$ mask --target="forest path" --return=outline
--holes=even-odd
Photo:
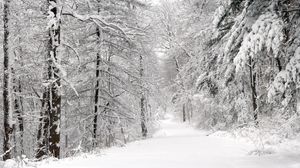
[[[175,122],[172,117],[167,115],[166,119],[161,121],[161,129],[150,139],[134,142],[129,144],[122,148],[116,147],[106,150],[101,155],[88,155],[72,158],[64,159],[59,161],[41,164],[38,168],[122,168],[300,168],[300,164],[295,161],[300,159],[289,156],[277,155],[269,155],[260,157],[247,155],[251,146],[232,140],[228,139],[211,136],[206,136],[207,133],[196,130],[187,125]]]

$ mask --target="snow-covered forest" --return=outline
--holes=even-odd
[[[0,34],[0,72],[1,76],[0,131],[0,168],[43,168],[78,167],[82,168],[107,167],[174,167],[198,167],[202,165],[207,168],[235,167],[268,168],[300,168],[300,0],[20,0],[0,0],[1,25]]]

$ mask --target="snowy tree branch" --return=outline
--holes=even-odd
[[[78,14],[73,11],[70,12],[62,13],[62,15],[71,16],[81,21],[91,21],[98,25],[99,27],[104,28],[110,28],[119,32],[126,37],[127,36],[125,31],[119,26],[115,24],[109,23],[108,23],[102,19],[100,15],[82,15]]]

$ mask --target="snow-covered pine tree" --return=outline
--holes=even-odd
[[[195,55],[183,65],[178,73],[177,78],[182,78],[184,85],[188,91],[194,105],[198,102],[210,101],[210,103],[205,103],[206,107],[201,109],[210,109],[206,111],[203,110],[203,115],[209,126],[220,127],[229,126],[233,124],[241,124],[259,120],[266,116],[271,116],[270,111],[276,111],[276,114],[282,114],[282,107],[287,114],[294,114],[295,108],[297,84],[295,80],[297,77],[296,50],[299,45],[296,39],[298,34],[297,27],[299,15],[297,8],[300,2],[294,1],[278,1],[238,0],[218,1],[212,2],[194,0],[178,4],[181,8],[182,16],[185,16],[184,11],[187,10],[191,16],[181,23],[188,24],[190,28],[182,32],[179,37],[175,32],[176,39],[178,43],[185,47],[190,55]],[[213,17],[209,17],[211,13],[204,10],[203,6],[213,9],[217,8]],[[187,96],[180,94],[180,88],[177,88],[178,93],[175,95],[177,100]],[[176,49],[175,53],[179,53],[180,49]],[[206,26],[202,28],[198,28],[202,25]],[[179,27],[176,31],[180,31]],[[189,41],[193,38],[193,42]]]

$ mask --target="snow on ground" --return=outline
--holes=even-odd
[[[120,168],[118,167],[127,168],[300,168],[300,155],[296,153],[280,153],[271,155],[257,156],[248,155],[249,151],[254,148],[252,145],[231,139],[222,137],[211,136],[207,136],[207,132],[199,131],[194,129],[187,125],[175,122],[171,116],[167,116],[166,119],[161,122],[161,130],[159,131],[150,139],[134,142],[129,144],[124,147],[116,147],[105,150],[99,154],[85,154],[81,156],[59,160],[60,161],[45,161],[38,163],[37,168],[100,168]]]

